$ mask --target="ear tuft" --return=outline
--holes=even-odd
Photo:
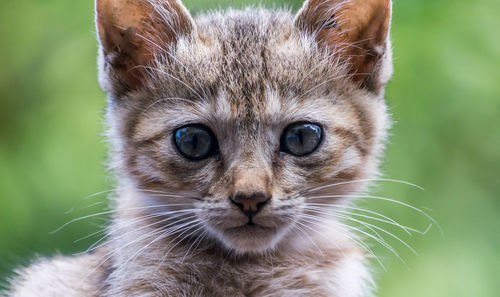
[[[194,29],[194,23],[188,12],[178,0],[96,0],[96,22],[101,48],[101,74],[106,82],[105,90],[120,94],[141,88],[144,77],[147,73],[145,69],[152,61],[156,52],[168,50],[170,45],[176,42],[181,35],[189,35]]]
[[[334,52],[336,56],[348,62],[352,80],[367,88],[372,89],[379,85],[378,77],[382,60],[388,50],[389,44],[389,31],[391,15],[391,0],[308,0],[299,12],[296,18],[296,26],[301,30],[314,35],[318,44],[326,46]]]

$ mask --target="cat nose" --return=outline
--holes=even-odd
[[[232,197],[231,201],[239,207],[244,214],[251,218],[260,211],[265,204],[270,200],[269,196],[262,193],[254,193],[249,195],[247,194],[238,194]]]

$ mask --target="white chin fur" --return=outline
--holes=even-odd
[[[287,228],[273,229],[263,227],[251,226],[241,226],[241,227],[229,229],[218,233],[217,237],[223,244],[226,248],[238,254],[260,254],[268,251],[274,249],[284,236],[286,233]]]

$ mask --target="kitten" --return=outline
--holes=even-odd
[[[326,296],[348,297],[371,296],[374,286],[367,267],[367,255],[355,236],[338,220],[352,195],[366,188],[367,180],[374,177],[390,123],[384,99],[384,88],[392,73],[390,37],[391,0],[308,0],[294,17],[289,11],[254,9],[213,12],[193,18],[179,0],[97,0],[97,26],[100,43],[99,56],[100,83],[109,96],[107,113],[112,165],[120,180],[114,203],[114,213],[106,242],[89,254],[76,257],[59,257],[43,260],[19,272],[11,287],[10,296]]]

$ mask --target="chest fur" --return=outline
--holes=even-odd
[[[133,291],[134,296],[207,296],[230,297],[291,296],[331,296],[354,297],[369,296],[371,282],[369,274],[364,265],[364,256],[356,252],[341,253],[332,251],[328,254],[321,256],[304,254],[293,257],[282,257],[275,255],[269,255],[258,260],[229,258],[214,260],[212,255],[200,253],[186,260],[181,253],[174,253],[166,259],[142,256],[126,266],[117,265],[110,275],[108,281],[110,285],[105,296],[129,296]]]

